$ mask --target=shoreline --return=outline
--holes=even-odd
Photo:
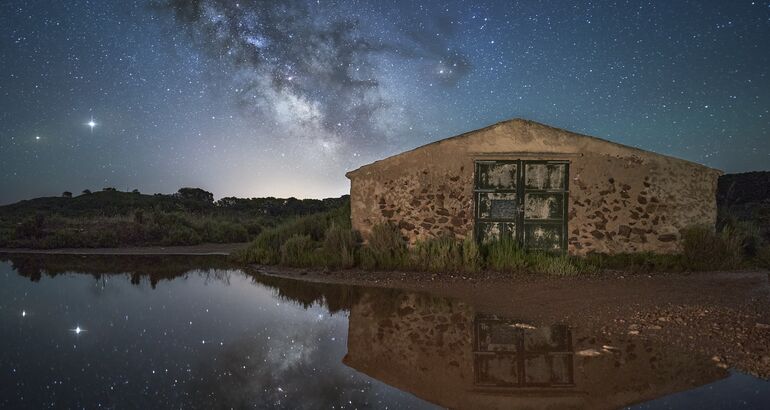
[[[227,256],[235,251],[246,247],[249,243],[230,243],[228,244],[205,244],[182,246],[160,246],[138,247],[104,248],[68,248],[46,249],[16,248],[0,248],[0,254],[30,254],[53,255],[116,255],[158,256],[169,255],[183,256],[210,255],[218,255]]]

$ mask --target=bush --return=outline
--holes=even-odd
[[[453,238],[445,237],[438,237],[419,242],[410,250],[410,264],[412,268],[423,271],[436,272],[459,272],[464,270],[464,263],[462,243]]]
[[[683,242],[682,262],[685,269],[696,271],[702,271],[726,269],[734,269],[740,267],[742,261],[741,254],[741,239],[731,227],[727,226],[720,233],[715,233],[712,228],[705,226],[696,226],[684,230],[682,236]]]
[[[407,243],[401,236],[398,228],[389,224],[378,224],[373,227],[367,246],[361,249],[360,255],[362,267],[366,269],[380,269],[387,270],[408,268],[409,264],[407,248]]]
[[[326,267],[343,268],[349,268],[355,266],[355,255],[358,241],[355,235],[350,229],[344,228],[332,223],[331,227],[326,231],[323,246],[324,263]]]
[[[32,239],[41,237],[45,234],[44,230],[45,218],[42,214],[37,214],[23,220],[20,224],[16,226],[14,234],[15,237],[21,239]]]
[[[757,265],[762,268],[770,270],[770,245],[766,245],[758,250],[757,254],[754,259]]]
[[[463,267],[466,272],[475,272],[481,270],[483,259],[480,250],[480,248],[476,240],[472,236],[465,239],[462,244],[463,260]]]
[[[285,266],[302,267],[316,266],[320,260],[317,250],[317,243],[308,235],[294,235],[283,243],[280,249],[280,258],[281,264]]]
[[[202,242],[201,236],[194,230],[184,225],[174,225],[167,233],[162,241],[164,245],[194,245]]]
[[[586,260],[581,258],[573,257],[566,255],[558,255],[542,252],[534,252],[527,254],[528,267],[528,271],[532,273],[537,273],[553,275],[572,275],[596,273],[599,269],[597,266],[590,263]]]
[[[527,260],[526,253],[520,248],[518,244],[513,238],[504,237],[498,240],[493,241],[484,245],[484,254],[486,262],[486,268],[496,271],[503,272],[519,272],[527,270]]]

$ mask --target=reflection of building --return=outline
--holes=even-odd
[[[372,377],[429,401],[448,408],[499,409],[522,408],[616,408],[692,388],[724,377],[727,372],[714,366],[709,359],[690,353],[675,352],[637,338],[606,340],[580,334],[579,330],[560,325],[536,328],[494,316],[476,314],[472,308],[460,302],[414,294],[379,298],[370,292],[352,307],[349,320],[348,353],[344,359],[345,364]]]

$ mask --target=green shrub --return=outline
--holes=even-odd
[[[463,269],[467,272],[478,272],[482,267],[483,260],[479,246],[476,240],[471,235],[462,242],[463,264]]]
[[[741,239],[730,226],[726,227],[719,233],[715,233],[712,228],[705,226],[694,226],[683,231],[682,240],[683,248],[682,257],[683,267],[688,270],[697,271],[728,269],[734,269],[740,267],[742,261],[741,252]]]
[[[360,256],[362,267],[366,269],[382,269],[386,270],[395,269],[404,269],[409,267],[409,261],[407,249],[407,244],[402,237],[398,228],[389,224],[378,224],[373,227],[367,246],[361,249]]]
[[[353,231],[347,228],[342,227],[333,223],[325,233],[323,248],[324,262],[326,267],[343,268],[349,268],[355,266],[355,256],[357,245],[357,239]]]
[[[176,225],[171,227],[162,240],[163,245],[194,245],[202,242],[201,236],[193,229],[183,225]],[[109,235],[109,232],[104,232],[103,235]],[[109,242],[117,242],[117,238],[113,240]],[[117,246],[117,244],[113,245],[105,245],[108,246]]]
[[[531,252],[526,255],[528,271],[532,273],[536,273],[552,275],[567,276],[581,274],[588,274],[595,273],[599,270],[597,266],[584,259],[576,257],[571,257],[567,255],[546,253],[547,252]]]
[[[452,273],[459,272],[464,270],[462,243],[453,238],[445,237],[438,237],[419,242],[410,249],[410,266],[415,269],[423,271]]]
[[[293,235],[284,242],[280,249],[281,259],[281,264],[285,266],[301,267],[318,266],[320,259],[317,250],[318,248],[317,243],[308,235]]]
[[[765,245],[759,249],[754,259],[755,262],[759,267],[770,270],[770,245]]]
[[[504,237],[500,239],[484,244],[484,254],[486,262],[486,268],[496,271],[503,272],[519,272],[527,270],[527,255],[519,246],[517,242],[512,238]]]
[[[42,214],[36,214],[36,215],[26,218],[19,224],[15,228],[14,234],[16,238],[23,239],[29,239],[40,238],[45,234],[44,230],[45,218]]]

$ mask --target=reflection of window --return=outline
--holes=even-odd
[[[478,315],[474,321],[474,357],[475,385],[491,387],[571,387],[574,383],[573,352],[570,329],[564,325],[533,328],[493,316]]]

